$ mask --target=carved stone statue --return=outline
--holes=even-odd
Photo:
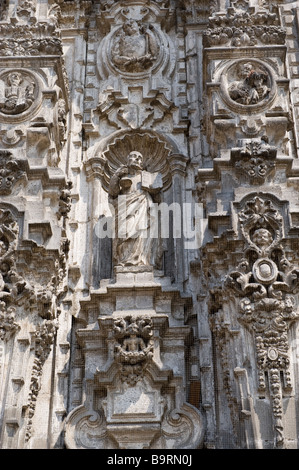
[[[270,90],[267,84],[268,80],[268,75],[266,72],[259,70],[255,70],[252,63],[248,62],[240,65],[238,69],[238,80],[235,81],[230,85],[228,90],[230,98],[238,103],[245,105],[251,105],[256,104],[261,101],[269,94]]]
[[[152,31],[144,25],[140,25],[136,20],[130,19],[125,22],[120,33],[115,39],[112,49],[112,60],[119,69],[128,72],[141,72],[149,68],[153,63],[157,56],[158,50],[158,46],[156,38]]]
[[[116,236],[114,246],[114,261],[117,266],[130,266],[155,265],[160,255],[159,245],[159,237],[154,238],[152,235],[156,233],[153,226],[150,226],[151,208],[154,202],[153,198],[157,195],[162,187],[162,179],[160,173],[150,173],[143,170],[143,157],[141,153],[136,151],[131,151],[127,158],[127,165],[119,168],[111,178],[109,189],[109,193],[110,199],[115,208],[116,219],[115,228]],[[117,196],[126,196],[121,198]]]
[[[35,84],[31,82],[26,84],[24,78],[21,73],[16,71],[9,73],[5,81],[4,85],[0,86],[0,111],[6,114],[17,114],[22,112],[26,110],[30,107],[34,100],[34,94]]]

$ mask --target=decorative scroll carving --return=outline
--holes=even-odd
[[[255,197],[247,202],[244,208],[239,214],[239,220],[241,231],[247,243],[248,249],[245,253],[246,257],[239,264],[236,271],[231,272],[227,277],[225,284],[226,288],[231,288],[241,297],[239,321],[252,331],[255,337],[259,385],[259,390],[263,392],[266,388],[265,372],[268,372],[269,389],[272,400],[272,408],[276,438],[276,447],[282,446],[284,441],[284,430],[282,424],[282,390],[291,390],[292,386],[289,372],[288,332],[291,324],[299,318],[298,309],[294,295],[299,290],[299,268],[289,262],[281,245],[283,229],[283,220],[281,215],[269,199]]]
[[[196,449],[202,440],[204,427],[203,425],[202,416],[198,409],[187,403],[184,403],[181,408],[172,410],[170,413],[166,414],[165,418],[161,425],[162,435],[165,441],[165,449]]]

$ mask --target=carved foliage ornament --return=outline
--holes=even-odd
[[[28,56],[51,55],[62,55],[62,43],[58,32],[53,24],[49,23],[40,23],[38,22],[34,24],[8,24],[4,23],[0,24],[0,56]]]
[[[255,8],[250,7],[248,2],[233,2],[232,8],[228,8],[226,12],[217,13],[210,17],[209,22],[209,26],[204,35],[204,43],[205,47],[221,46],[232,47],[252,46],[270,44],[285,44],[286,31],[279,25],[279,15],[275,12],[271,12],[267,9],[255,11]]]
[[[259,390],[262,392],[266,390],[267,384],[265,373],[268,372],[269,392],[272,399],[272,409],[277,447],[283,446],[284,436],[282,421],[282,390],[291,390],[292,386],[290,378],[289,359],[288,331],[292,323],[299,318],[294,294],[298,292],[299,284],[299,268],[293,265],[287,258],[281,245],[283,230],[283,219],[280,213],[269,199],[255,197],[246,203],[244,208],[239,212],[239,222],[241,231],[247,243],[247,248],[244,259],[239,263],[236,270],[231,272],[226,278],[225,287],[230,288],[240,297],[239,321],[253,332],[256,344]]]

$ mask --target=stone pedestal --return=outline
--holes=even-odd
[[[191,328],[185,325],[183,312],[185,300],[180,298],[179,291],[166,279],[150,267],[115,267],[115,280],[101,283],[100,289],[92,294],[92,298],[84,302],[83,311],[87,314],[88,326],[77,331],[78,342],[84,350],[85,368],[85,377],[89,384],[85,392],[86,402],[70,413],[67,419],[66,430],[66,438],[69,448],[80,448],[83,425],[88,434],[92,431],[88,419],[91,411],[102,416],[101,425],[95,428],[95,439],[84,447],[97,448],[165,448],[188,448],[196,442],[196,446],[201,446],[204,426],[200,411],[185,403],[185,349],[191,337]],[[91,304],[96,305],[99,312],[96,326],[91,327],[88,311]],[[173,308],[174,300],[180,307],[180,313]],[[101,435],[100,427],[105,434],[105,441],[97,437]],[[174,409],[177,416],[173,422],[170,417]],[[77,422],[78,411],[81,416],[80,426]]]

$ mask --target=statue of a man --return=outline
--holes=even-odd
[[[157,41],[152,31],[143,25],[139,26],[136,20],[130,19],[125,22],[119,35],[115,41],[112,50],[112,59],[116,66],[122,70],[129,72],[140,72],[150,67],[157,56],[158,52],[158,46]]]
[[[17,72],[12,72],[7,76],[5,88],[1,87],[0,94],[0,110],[5,113],[11,114],[15,114],[20,113],[24,111],[30,107],[34,100],[34,90],[35,86],[33,82],[27,85],[23,85],[24,80],[21,73]]]
[[[162,179],[160,173],[150,173],[143,170],[143,157],[141,153],[137,151],[131,151],[127,158],[127,165],[120,167],[111,178],[109,188],[109,192],[110,200],[115,209],[115,229],[116,236],[114,241],[113,256],[115,265],[122,266],[156,266],[161,255],[160,244],[159,238],[155,229],[152,224],[158,223],[151,210],[154,203],[154,198],[162,188]]]

